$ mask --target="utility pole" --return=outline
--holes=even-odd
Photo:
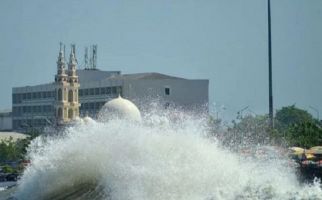
[[[269,75],[269,126],[271,131],[272,131],[274,127],[273,116],[273,96],[272,79],[272,56],[271,33],[271,15],[270,0],[268,0],[268,53]]]

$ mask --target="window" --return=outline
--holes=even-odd
[[[64,117],[63,116],[62,108],[58,108],[58,117],[60,118]]]
[[[84,94],[86,97],[89,93],[88,89],[84,89]]]
[[[165,88],[165,95],[170,95],[170,88],[166,87],[168,88]]]
[[[111,87],[107,87],[106,90],[106,94],[111,94]]]
[[[101,103],[97,102],[95,104],[95,109],[98,110],[100,108],[100,104]]]
[[[60,87],[58,90],[58,101],[62,101],[62,91]]]
[[[12,101],[13,103],[17,103],[18,101],[17,100],[17,96],[18,95],[14,94],[12,96]]]
[[[69,90],[68,96],[68,100],[69,102],[73,102],[74,97],[73,96],[73,91],[71,90]]]
[[[84,103],[84,109],[87,110],[89,106],[88,107],[88,103]]]
[[[22,99],[22,94],[17,94],[17,103],[21,103]]]
[[[99,95],[100,91],[100,88],[95,88],[95,95]]]
[[[81,88],[79,91],[79,96],[83,96],[83,90]]]
[[[38,112],[36,110],[36,106],[32,106],[32,112],[34,113]]]
[[[94,88],[91,88],[90,91],[90,95],[94,95]]]
[[[27,106],[26,109],[27,109],[27,113],[31,113],[31,106]]]
[[[106,88],[100,88],[101,92],[101,94],[106,94]]]
[[[71,109],[69,109],[68,114],[68,118],[72,119],[73,117],[73,110]]]
[[[116,87],[112,87],[112,94],[116,94],[117,92],[117,91]]]

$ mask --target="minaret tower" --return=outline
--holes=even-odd
[[[78,99],[79,82],[78,77],[76,71],[77,63],[75,45],[73,45],[75,44],[71,45],[71,51],[68,66],[68,81],[69,85],[68,90],[68,101],[69,105],[68,110],[68,119],[71,120],[77,118],[75,117],[79,117],[79,109],[80,105]]]
[[[67,114],[67,109],[68,105],[67,98],[67,89],[69,86],[68,77],[65,71],[66,64],[65,63],[64,53],[65,53],[62,48],[62,43],[60,43],[60,50],[57,62],[57,73],[55,76],[56,91],[55,106],[54,104],[55,109],[55,113],[56,119],[58,124],[66,122]]]

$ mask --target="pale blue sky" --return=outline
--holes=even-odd
[[[225,105],[224,118],[236,117],[236,112],[248,105],[256,114],[268,113],[267,42],[267,0],[92,0],[71,0],[67,1],[57,0],[1,0],[0,5],[0,88],[1,92],[0,109],[11,108],[11,88],[17,86],[34,85],[53,81],[56,70],[56,60],[60,41],[67,44],[76,43],[79,63],[83,63],[84,45],[98,44],[98,67],[103,70],[120,70],[124,73],[147,72],[157,72],[189,78],[210,80],[210,102],[215,102],[218,107]],[[322,113],[322,7],[322,0],[272,0],[273,72],[275,109],[284,106],[294,104],[315,113],[309,106],[317,107]]]

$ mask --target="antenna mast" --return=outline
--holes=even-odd
[[[92,45],[92,61],[93,59],[92,68],[94,70],[96,70],[97,62],[97,45]]]
[[[97,68],[97,45],[90,45],[90,51],[88,55],[88,47],[85,47],[85,69],[88,70],[96,70]]]
[[[85,57],[84,55],[85,59],[85,70],[88,70],[88,47],[85,47]]]

